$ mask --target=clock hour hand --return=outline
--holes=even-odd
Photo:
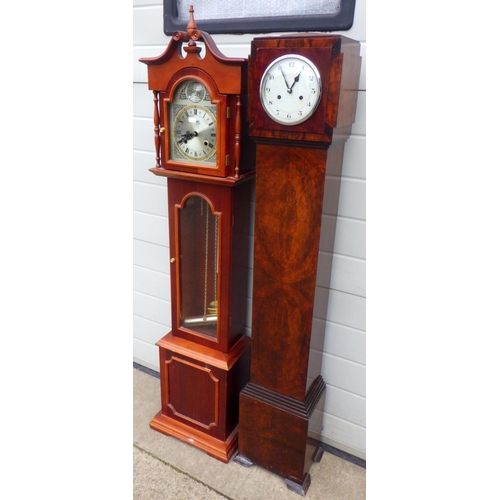
[[[182,135],[180,141],[179,139],[178,144],[185,143],[186,143],[190,140],[198,135],[197,131],[193,132],[187,131]]]
[[[293,82],[291,86],[289,87],[287,91],[288,93],[292,93],[292,89],[295,84],[296,83],[300,80],[299,79],[301,72],[299,72],[299,74],[295,77]]]

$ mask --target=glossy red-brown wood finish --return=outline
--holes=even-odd
[[[248,379],[250,339],[242,335],[227,354],[175,336],[170,332],[157,343],[160,350],[160,365],[161,409],[149,425],[157,431],[173,436],[194,445],[223,462],[227,462],[236,450],[238,435],[237,431],[238,419],[238,395]]]
[[[168,180],[169,230],[171,269],[172,330],[175,335],[227,353],[244,332],[248,275],[249,245],[248,236],[250,229],[250,210],[252,179],[247,182],[241,182],[234,185],[208,184],[200,181],[171,178]],[[206,200],[211,208],[213,214],[219,218],[219,277],[218,281],[219,291],[219,311],[218,334],[216,339],[205,337],[182,327],[180,319],[181,295],[179,275],[179,267],[181,262],[179,236],[179,211],[191,196],[198,196]],[[200,253],[205,248],[199,248]],[[200,254],[199,260],[204,259]]]
[[[248,460],[284,477],[292,482],[307,489],[308,477],[308,471],[316,451],[316,447],[310,446],[307,439],[309,423],[313,412],[324,395],[325,383],[321,377],[317,377],[308,391],[305,401],[301,402],[294,399],[266,389],[250,382],[240,394],[240,420],[239,453]]]
[[[157,161],[152,171],[157,175],[168,176],[168,171],[177,171],[208,176],[228,177],[237,179],[244,174],[254,170],[254,149],[251,143],[240,140],[246,129],[247,59],[241,58],[228,58],[222,54],[209,34],[197,29],[191,10],[191,18],[186,32],[176,32],[171,39],[167,49],[158,57],[139,59],[148,66],[148,88],[160,94],[158,102],[154,100],[155,123],[154,134]],[[178,84],[187,78],[197,80],[209,90],[212,104],[217,106],[217,130],[216,167],[202,166],[196,163],[177,162],[170,158],[168,105]],[[201,46],[196,42],[205,44],[205,55],[201,57]],[[157,124],[156,113],[159,113]]]
[[[153,429],[192,444],[225,463],[236,450],[238,435],[239,392],[249,379],[250,339],[244,335],[247,297],[250,221],[250,194],[253,188],[255,164],[255,148],[248,138],[246,115],[247,74],[247,59],[225,57],[218,49],[210,35],[197,29],[192,9],[186,32],[176,32],[162,55],[140,60],[148,66],[148,84],[153,93],[153,135],[156,154],[155,165],[149,170],[156,175],[167,177],[171,273],[172,330],[158,342],[160,358],[161,408],[150,424]],[[169,106],[177,86],[187,79],[197,80],[208,89],[212,103],[217,106],[217,158],[215,168],[198,164],[172,161],[169,146]],[[183,222],[182,239],[179,220],[185,203],[193,196],[205,201],[210,211],[209,220],[217,219],[218,229],[212,228],[211,236],[217,234],[218,251],[211,249],[211,260],[217,255],[217,266],[210,268],[211,278],[217,285],[217,331],[215,336],[205,328],[183,326],[180,319],[182,292],[188,295],[190,290],[181,290],[180,264],[181,260],[180,243],[183,239],[185,261],[199,263],[183,276],[189,276],[182,286],[198,291],[205,278],[203,264],[205,247],[195,248],[201,243],[195,232],[205,232],[199,226],[199,221],[190,211],[183,220],[195,221],[190,228],[188,222]],[[205,55],[201,58],[202,42],[205,47]],[[185,251],[192,239],[193,246]]]
[[[326,150],[265,144],[261,144],[258,150],[258,173],[256,185],[256,216],[255,233],[252,335],[253,341],[252,382],[287,396],[303,401],[305,397],[310,336],[316,279],[326,158]]]
[[[319,402],[324,400],[325,384],[320,374],[321,367],[309,367],[309,357],[326,175],[341,175],[344,144],[349,136],[355,115],[360,65],[359,43],[338,35],[262,37],[253,41],[249,65],[249,107],[250,133],[257,142],[254,271],[252,322],[252,351],[250,381],[240,395],[239,453],[235,460],[243,464],[255,463],[284,477],[294,491],[305,494],[310,482],[308,470],[315,456],[307,443],[310,418]],[[259,90],[262,73],[273,60],[286,54],[295,54],[307,57],[316,65],[322,77],[323,93],[318,109],[309,120],[294,126],[279,125],[266,115],[260,102]],[[338,181],[328,193],[329,214],[335,217],[340,185]],[[308,374],[316,377],[308,385]],[[329,243],[333,252],[333,238]]]
[[[331,143],[334,129],[349,128],[354,121],[360,69],[359,42],[337,35],[321,35],[310,34],[306,35],[292,35],[280,37],[265,37],[253,39],[248,73],[249,96],[248,119],[250,123],[251,135],[257,138],[263,138],[308,142]],[[259,88],[262,75],[267,66],[275,59],[286,54],[297,54],[308,58],[317,66],[322,78],[323,95],[319,107],[310,119],[300,124],[287,127],[274,122],[265,112],[260,103]]]
[[[190,443],[223,462],[227,462],[236,451],[238,435],[239,392],[249,379],[250,339],[244,335],[246,312],[249,257],[250,205],[254,178],[250,176],[242,177],[237,181],[180,172],[167,173],[170,254],[171,260],[171,276],[172,331],[159,341],[161,392],[162,408],[149,424],[153,429]],[[212,214],[218,217],[219,262],[218,267],[218,325],[216,338],[202,335],[197,331],[181,326],[180,315],[181,295],[179,273],[180,254],[179,235],[179,211],[193,195],[206,201]],[[191,255],[196,256],[196,247]]]

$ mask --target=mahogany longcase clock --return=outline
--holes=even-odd
[[[313,414],[324,396],[326,387],[317,364],[309,364],[309,359],[324,193],[335,220],[340,182],[325,194],[325,179],[327,175],[340,179],[345,141],[350,135],[355,116],[361,59],[359,42],[337,35],[308,34],[257,38],[251,44],[248,86],[249,97],[248,116],[251,135],[257,143],[255,209],[255,238],[252,324],[252,352],[250,380],[240,394],[239,453],[234,460],[246,466],[257,464],[284,477],[289,489],[304,495],[310,483],[309,466],[322,457],[322,448],[309,445],[308,432]],[[333,253],[333,237],[323,243]]]
[[[157,57],[140,59],[148,68],[148,84],[154,95],[154,130],[156,165],[151,170],[154,174],[167,177],[171,275],[172,331],[158,341],[160,361],[161,409],[149,424],[153,429],[190,443],[226,463],[237,448],[238,394],[249,378],[249,339],[244,333],[246,315],[250,209],[250,195],[254,173],[254,155],[245,140],[246,81],[247,59],[226,58],[219,50],[210,35],[197,29],[191,8],[187,32],[175,32],[164,54]],[[203,42],[206,51],[201,55],[202,46],[196,42]]]

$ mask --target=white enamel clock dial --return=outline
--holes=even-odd
[[[175,91],[173,100],[169,106],[170,152],[171,160],[187,163],[194,163],[204,166],[215,166],[216,160],[217,118],[216,106],[211,104],[209,94],[204,85],[196,80],[186,80],[181,82]]]
[[[315,65],[305,57],[293,54],[277,58],[268,66],[262,77],[260,87],[260,96],[262,105],[266,113],[275,121],[284,125],[294,125],[302,123],[312,116],[317,108],[321,99],[322,86],[320,74]]]

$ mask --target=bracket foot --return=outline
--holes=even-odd
[[[324,450],[320,445],[316,450],[312,458],[313,461],[317,463],[320,462],[322,458],[324,453]]]
[[[309,474],[310,473],[306,473],[303,481],[302,484],[296,483],[288,479],[285,479],[285,482],[289,490],[302,496],[305,496],[309,487],[311,483],[311,478]]]
[[[253,462],[252,462],[241,454],[237,454],[234,458],[233,461],[245,467],[249,467],[253,465]]]

